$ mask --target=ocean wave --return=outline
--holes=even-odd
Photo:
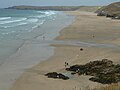
[[[23,23],[25,22],[21,23],[20,23],[8,26],[0,26],[0,27],[4,28],[8,28],[12,27],[21,26],[26,24],[28,23]]]
[[[0,17],[0,20],[4,20],[9,19],[12,17]]]
[[[2,35],[8,35],[10,33],[2,33]]]
[[[2,36],[12,34],[17,32],[15,31],[11,31],[9,32],[4,32],[0,34],[4,35]]]
[[[45,20],[42,20],[41,22],[32,27],[32,29],[34,29],[38,27],[40,27],[40,25],[44,24]]]
[[[37,15],[35,16],[31,16],[29,17],[36,18],[40,18],[38,19],[46,17],[46,15]]]
[[[36,18],[34,19],[28,19],[27,21],[31,23],[39,22],[38,21],[38,19]]]
[[[48,16],[53,15],[57,13],[56,11],[35,11],[38,13],[44,14]]]
[[[51,11],[47,12],[48,11],[44,12],[45,14],[50,15],[56,14],[56,12]]]
[[[0,21],[0,24],[7,24],[9,23],[20,22],[28,19],[26,18],[20,18],[22,19],[10,20],[4,21]]]

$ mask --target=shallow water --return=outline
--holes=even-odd
[[[13,10],[1,11],[0,9],[0,12],[2,12],[4,13],[0,15],[0,48],[0,90],[8,90],[10,89],[12,85],[21,74],[28,69],[36,65],[42,61],[47,59],[54,54],[54,48],[48,45],[52,44],[50,43],[44,43],[40,41],[46,41],[52,40],[57,36],[59,35],[59,31],[73,22],[74,18],[73,16],[68,16],[62,12],[50,11],[36,11],[30,10],[26,11],[18,10]],[[34,44],[33,41],[37,41],[40,43],[38,44]]]
[[[29,43],[38,44],[51,44],[64,45],[78,46],[83,47],[93,47],[102,48],[106,48],[119,49],[119,46],[118,45],[110,44],[105,44],[97,43],[83,42],[72,40],[34,40],[27,42],[27,43],[31,42]]]
[[[56,38],[55,37],[59,34],[55,32],[59,32],[59,28],[60,30],[62,26],[63,27],[69,24],[70,23],[67,23],[72,21],[72,17],[69,17],[62,13],[63,12],[51,11],[44,11],[26,10],[18,10],[4,9],[0,9],[0,43],[0,64],[4,63],[5,59],[6,59],[13,54],[24,44],[26,40],[31,40],[36,38],[40,36],[43,38],[43,36],[50,39]],[[67,21],[69,22],[66,22]]]

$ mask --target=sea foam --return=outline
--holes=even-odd
[[[0,20],[0,24],[6,24],[11,23],[23,21],[28,19],[26,18],[21,18],[19,19],[13,20],[1,21]]]
[[[1,17],[0,20],[4,20],[9,19],[12,17]]]
[[[27,24],[28,23],[22,22],[20,23],[18,23],[13,25],[5,26],[7,25],[3,26],[0,26],[0,27],[4,28],[8,28],[20,26]]]

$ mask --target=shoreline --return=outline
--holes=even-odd
[[[92,89],[96,87],[100,87],[104,85],[97,83],[88,80],[89,76],[82,76],[78,77],[78,76],[71,77],[71,79],[66,81],[56,79],[49,79],[43,75],[49,72],[58,72],[70,74],[65,71],[64,61],[69,63],[69,65],[80,64],[84,64],[89,62],[90,61],[98,60],[106,58],[111,60],[115,60],[112,62],[116,63],[120,63],[119,60],[120,56],[119,55],[120,50],[119,49],[109,48],[100,48],[92,46],[77,46],[71,45],[57,44],[53,44],[51,45],[55,47],[55,51],[54,56],[50,57],[48,60],[44,61],[30,69],[26,72],[19,78],[11,89],[12,90],[57,90],[73,90],[73,89],[78,90],[81,88],[83,90],[84,88],[88,88]],[[97,44],[101,43],[106,44],[106,43],[120,46],[120,42],[117,41],[120,39],[119,34],[117,37],[115,36],[117,32],[120,32],[118,24],[119,25],[118,21],[116,21],[104,18],[105,17],[97,17],[95,14],[86,12],[72,11],[73,12],[66,12],[71,14],[69,15],[75,15],[77,19],[69,26],[60,31],[60,36],[57,37],[56,40],[64,40],[62,41],[69,40],[76,40],[84,42],[99,43]],[[80,52],[79,48],[83,48],[83,52]],[[113,29],[112,27],[113,25],[116,31],[112,31]],[[107,36],[108,34],[112,35],[114,36]],[[95,36],[93,39],[92,35],[96,35]],[[109,30],[109,32],[107,31],[105,31],[105,29]],[[107,27],[106,28],[104,24],[106,24]],[[56,88],[55,86],[57,86],[57,89]],[[100,22],[105,22],[103,23]],[[86,26],[87,24],[87,28]]]
[[[39,27],[33,31],[41,35],[34,37],[31,39],[25,40],[25,43],[21,46],[23,47],[19,47],[17,51],[5,60],[3,64],[0,67],[0,85],[0,90],[9,90],[19,77],[30,68],[31,68],[35,65],[36,65],[44,60],[48,59],[50,57],[54,54],[54,47],[49,45],[54,41],[53,39],[57,36],[59,35],[59,31],[70,24],[71,23],[73,18],[68,16],[62,12],[59,12],[54,19],[54,21],[52,18],[47,21],[39,28]],[[43,36],[45,36],[45,40],[43,40]],[[68,23],[66,22],[67,20],[71,22]],[[41,34],[42,30],[44,31],[42,35]],[[57,28],[56,26],[57,24]]]

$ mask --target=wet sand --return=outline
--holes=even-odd
[[[52,43],[51,45],[56,48],[55,49],[54,55],[47,60],[28,70],[18,79],[11,89],[12,90],[81,90],[86,90],[86,88],[93,88],[102,86],[101,84],[90,81],[89,80],[89,76],[83,76],[85,75],[80,76],[74,75],[76,76],[72,76],[69,74],[70,73],[65,71],[65,67],[64,63],[68,61],[69,65],[80,64],[84,64],[90,61],[99,60],[106,58],[112,60],[113,60],[114,63],[120,63],[120,59],[119,61],[120,55],[119,56],[120,51],[119,47],[120,43],[120,32],[119,27],[120,29],[119,23],[120,21],[108,19],[104,17],[97,17],[96,14],[95,14],[91,12],[71,11],[72,12],[65,12],[70,15],[75,15],[76,17],[75,21],[69,26],[65,28],[60,32],[60,36],[55,39],[58,41],[70,41],[71,43],[75,41],[78,45],[69,44],[59,43]],[[49,72],[54,72],[54,71],[63,73],[71,77],[69,78],[71,79],[64,81],[66,80],[52,79],[48,78],[43,75]],[[96,45],[82,45],[78,42],[90,43],[93,44],[93,43]],[[109,46],[104,47],[104,45],[102,48],[100,44],[106,44]],[[80,48],[83,48],[83,51],[80,51]],[[112,46],[114,47],[109,47],[110,44]]]

